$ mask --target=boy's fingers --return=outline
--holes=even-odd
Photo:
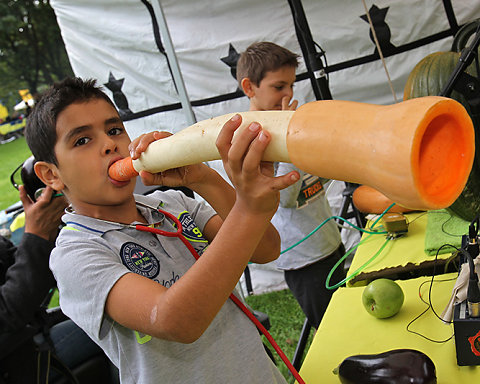
[[[282,99],[282,110],[288,111],[289,110],[296,110],[296,109],[298,105],[298,101],[294,99],[290,105],[291,98],[287,96],[284,96]]]
[[[131,158],[135,160],[135,159],[139,158],[140,154],[146,150],[151,143],[155,141],[172,135],[171,133],[163,131],[154,131],[147,134],[143,134],[134,140],[130,143],[129,148]]]
[[[156,140],[162,139],[168,137],[172,135],[172,133],[165,131],[154,131],[153,133],[155,141]]]
[[[228,152],[227,160],[228,162],[228,166],[233,173],[240,175],[243,169],[244,165],[244,159],[246,155],[249,150],[249,147],[257,134],[260,127],[257,123],[251,123],[248,127],[241,132],[237,133],[233,140],[232,144]]]
[[[142,180],[142,183],[147,186],[160,184],[158,182],[159,177],[147,171],[143,170],[138,173]]]
[[[257,162],[256,166],[258,167],[258,163],[261,159],[263,151],[259,155],[251,152],[255,152],[259,150],[258,144],[252,149],[254,142],[258,140],[261,132],[261,125],[256,122],[252,122],[247,128],[240,132],[235,136],[234,141],[228,153],[228,158],[232,171],[241,171],[246,165],[244,160],[248,155],[251,159],[250,162]],[[266,136],[262,135],[262,140],[264,140]]]
[[[262,160],[264,152],[270,141],[271,137],[269,133],[264,130],[260,130],[257,135],[254,139],[250,144],[244,158],[243,163],[243,170],[248,173],[254,173],[258,172],[258,168]]]
[[[273,178],[272,184],[273,188],[277,190],[281,190],[286,188],[294,184],[299,180],[300,176],[298,172],[297,171],[293,171],[284,175]]]
[[[136,144],[133,148],[134,155],[137,157],[141,154],[140,153],[145,151],[148,146],[151,142],[155,141],[153,133],[151,134],[141,136]]]
[[[231,146],[232,141],[235,130],[240,126],[242,119],[240,114],[236,114],[224,124],[216,140],[216,145],[222,158],[225,159]]]

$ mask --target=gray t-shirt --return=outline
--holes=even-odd
[[[61,307],[64,313],[80,326],[100,346],[119,369],[122,383],[244,383],[248,382],[271,383],[285,383],[286,381],[266,354],[257,329],[240,309],[230,300],[226,302],[203,335],[195,343],[185,344],[155,338],[121,326],[106,315],[104,309],[108,293],[119,278],[127,273],[137,273],[156,281],[168,288],[182,277],[196,260],[179,238],[161,236],[68,212],[63,218],[67,226],[62,229],[50,260],[50,265],[58,284]],[[156,192],[149,196],[135,196],[136,200],[153,207],[159,207],[177,217],[182,224],[183,234],[200,254],[208,244],[202,234],[203,227],[215,213],[210,207],[175,191]],[[150,224],[158,221],[156,211],[136,205]],[[170,222],[163,222],[161,230],[176,231]]]
[[[296,183],[280,192],[280,205],[272,220],[272,224],[277,228],[281,238],[281,247],[282,251],[295,244],[309,234],[325,220],[332,216],[332,212],[327,200],[323,183],[325,179],[301,171],[292,164],[286,163],[276,163],[276,175],[283,175],[296,169],[300,174],[300,179]],[[341,243],[341,236],[335,221],[331,219],[309,238],[283,254],[275,261],[277,268],[285,270],[294,270],[304,267],[322,259],[333,253]]]

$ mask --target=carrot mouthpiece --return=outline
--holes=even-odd
[[[120,181],[125,181],[129,180],[134,177],[136,177],[139,173],[134,169],[131,157],[127,157],[115,162],[111,165],[108,171],[110,177],[115,180]]]

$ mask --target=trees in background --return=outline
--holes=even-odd
[[[18,90],[28,88],[32,94],[36,94],[45,85],[73,74],[53,9],[50,6],[50,0],[1,0],[0,5],[0,98],[10,109],[13,97],[17,103],[20,99]]]

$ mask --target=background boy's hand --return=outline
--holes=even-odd
[[[68,205],[64,197],[56,197],[52,198],[54,191],[51,187],[47,186],[36,202],[33,202],[28,195],[23,185],[19,186],[20,198],[23,205],[25,214],[25,233],[31,233],[50,241],[54,241],[58,233],[59,227],[61,223],[61,218],[67,205]]]
[[[235,130],[240,126],[242,116],[236,115],[223,126],[217,139],[216,144],[222,159],[224,167],[236,190],[236,204],[241,204],[243,209],[266,215],[272,216],[278,207],[279,197],[279,191],[293,184],[299,179],[299,175],[296,171],[277,177],[273,177],[273,163],[261,161],[263,154],[271,139],[270,134],[262,129],[259,123],[252,123],[245,129],[236,135],[232,143]]]
[[[291,104],[290,103],[291,98],[288,96],[284,96],[282,99],[282,110],[288,110],[292,111],[296,110],[297,106],[298,106],[298,100],[293,100]]]
[[[153,174],[147,171],[142,170],[139,174],[144,185],[159,185],[173,187],[183,186],[187,187],[195,183],[201,182],[206,172],[210,170],[205,164],[195,164],[187,166],[175,168],[161,172]],[[138,159],[142,153],[147,149],[150,143],[167,137],[172,135],[171,133],[162,131],[154,131],[140,136],[133,140],[129,145],[129,149],[132,160]],[[168,153],[164,155],[168,157]]]

